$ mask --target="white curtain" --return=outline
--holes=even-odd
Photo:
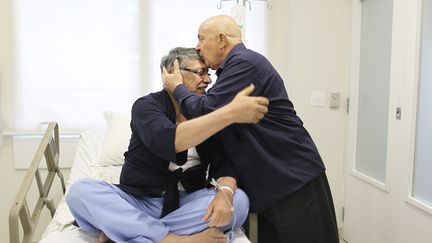
[[[220,11],[217,7],[219,1],[211,0],[154,0],[150,1],[128,0],[18,0],[14,2],[13,24],[14,35],[13,68],[13,81],[1,86],[6,89],[5,96],[0,98],[6,108],[1,111],[6,130],[15,131],[36,131],[44,121],[58,121],[63,131],[79,131],[89,127],[103,125],[102,112],[106,110],[129,112],[132,103],[139,97],[162,88],[159,66],[160,60],[170,49],[177,46],[194,47],[197,41],[197,30],[200,23],[210,16],[221,14],[229,14],[234,2],[224,2]],[[258,2],[252,4],[252,11],[248,11],[246,20],[250,28],[246,30],[248,48],[264,53],[265,19],[266,4]]]
[[[7,128],[14,130],[36,130],[41,122],[52,120],[58,121],[65,130],[73,130],[103,123],[101,112],[106,109],[122,109],[130,104],[139,94],[139,46],[138,39],[139,21],[138,0],[41,0],[37,1],[29,0],[16,0],[14,8],[15,51],[14,55],[15,65],[14,82],[8,98],[12,101],[13,108],[11,113],[4,115]]]

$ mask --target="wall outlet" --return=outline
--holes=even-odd
[[[333,109],[336,109],[340,107],[340,92],[330,92],[329,103],[329,107]]]

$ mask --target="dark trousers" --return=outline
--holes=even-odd
[[[334,207],[331,193],[325,173],[321,175],[296,192],[284,198],[276,205],[258,215],[258,243],[339,243],[338,231]]]

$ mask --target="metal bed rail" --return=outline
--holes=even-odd
[[[10,243],[17,243],[21,242],[25,243],[32,242],[35,228],[40,218],[42,209],[46,206],[49,210],[52,218],[55,212],[56,208],[53,200],[48,198],[50,190],[56,174],[57,174],[61,182],[63,193],[65,193],[65,184],[63,175],[59,169],[59,130],[57,122],[49,122],[46,130],[23,181],[13,204],[10,210],[9,217],[9,227]],[[34,178],[36,180],[39,193],[39,197],[31,215],[27,200],[27,195]],[[44,156],[46,161],[48,173],[43,184],[39,169],[39,165],[43,157]],[[23,231],[22,241],[20,241],[20,224]]]

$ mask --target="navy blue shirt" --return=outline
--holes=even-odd
[[[209,185],[206,175],[206,170],[210,163],[210,176],[217,179],[222,176],[229,176],[236,177],[235,173],[230,162],[225,159],[220,143],[214,142],[218,139],[217,135],[212,137],[196,147],[197,152],[200,157],[201,163],[184,171],[179,170],[172,172],[168,169],[170,161],[182,166],[186,161],[187,155],[187,151],[176,154],[175,150],[176,114],[174,106],[166,91],[160,91],[140,98],[133,104],[130,124],[132,133],[127,153],[125,151],[125,162],[122,168],[119,186],[122,190],[137,196],[164,197],[164,202],[162,216],[178,208],[178,192],[177,185],[180,180],[186,191],[191,192],[205,187]]]
[[[320,175],[325,171],[323,162],[311,137],[303,126],[301,119],[297,116],[292,103],[289,99],[282,79],[268,60],[263,56],[247,48],[242,44],[238,44],[230,52],[217,71],[218,79],[214,85],[205,96],[197,96],[188,91],[184,85],[177,86],[172,95],[180,102],[181,112],[188,118],[197,117],[215,110],[231,101],[237,93],[252,83],[256,86],[253,95],[267,97],[270,101],[268,114],[257,124],[234,124],[221,131],[220,136],[227,156],[232,162],[239,180],[239,184],[246,192],[250,198],[251,212],[260,212],[271,207],[283,198],[299,189],[304,185]]]

